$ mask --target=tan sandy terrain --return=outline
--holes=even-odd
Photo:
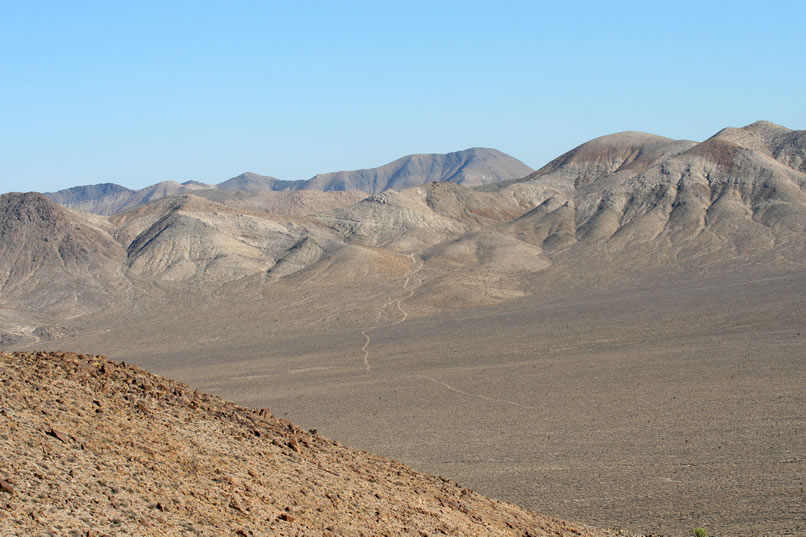
[[[65,353],[0,353],[0,532],[6,535],[197,535],[358,536],[362,535],[571,536],[601,537],[614,534],[535,515],[513,505],[488,499],[445,479],[418,473],[399,463],[351,449],[271,415],[270,411],[241,407],[148,372],[100,357]]]
[[[380,317],[368,318],[365,325],[349,322],[353,314],[343,314],[343,328],[328,328],[324,317],[339,317],[340,311],[322,312],[323,328],[306,328],[278,313],[259,315],[259,301],[237,305],[219,301],[218,309],[168,309],[145,323],[109,324],[108,333],[67,339],[62,344],[99,348],[252,407],[264,406],[348,444],[385,455],[539,512],[596,525],[664,535],[688,535],[693,527],[707,526],[713,535],[803,535],[806,418],[804,305],[806,301],[806,273],[739,275],[692,283],[681,280],[659,287],[640,285],[634,289],[545,300],[529,297],[500,306],[422,316],[412,309],[427,273],[401,274],[397,291],[376,298]],[[141,356],[126,349],[147,348]],[[185,333],[206,334],[195,341]]]

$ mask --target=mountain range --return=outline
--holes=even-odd
[[[96,214],[63,206],[38,193],[0,195],[0,347],[72,349],[125,359],[253,407],[272,406],[333,437],[451,478],[542,512],[599,526],[682,534],[709,516],[717,534],[799,533],[806,518],[797,475],[804,475],[802,393],[806,276],[806,133],[763,121],[740,128],[725,128],[701,143],[629,131],[596,138],[565,153],[538,170],[475,176],[452,160],[409,157],[370,172],[313,177],[308,184],[341,190],[273,190],[276,180],[244,175],[212,188],[195,183],[136,196],[115,186],[82,187],[60,201]]]
[[[47,194],[53,200],[66,207],[98,214],[109,215],[127,210],[164,197],[191,194],[208,198],[215,201],[250,198],[261,194],[266,198],[266,192],[281,192],[309,190],[345,192],[356,191],[373,194],[389,189],[401,189],[435,181],[453,182],[471,187],[504,180],[519,178],[531,172],[530,168],[514,158],[494,149],[473,148],[445,154],[421,154],[409,155],[377,168],[319,174],[307,180],[287,181],[247,172],[215,185],[209,185],[195,181],[188,181],[180,184],[174,181],[161,182],[139,190],[133,190],[111,183],[75,187]],[[333,200],[344,199],[346,205],[357,200],[349,196],[331,195]],[[267,205],[261,200],[259,205]],[[279,196],[282,200],[288,196]]]
[[[346,266],[376,258],[380,274],[412,253],[439,276],[426,283],[420,301],[453,294],[448,308],[490,303],[535,292],[529,283],[534,277],[567,279],[582,267],[585,279],[598,277],[581,260],[623,267],[619,272],[631,278],[660,269],[667,273],[739,263],[794,268],[802,266],[806,207],[803,133],[760,121],[742,129],[725,129],[702,143],[679,141],[633,131],[597,138],[562,155],[539,170],[522,177],[469,188],[459,183],[458,166],[451,165],[445,182],[427,182],[416,187],[377,193],[300,191],[279,193],[266,191],[273,182],[245,174],[211,189],[188,184],[175,191],[159,185],[135,192],[113,186],[79,187],[60,193],[66,205],[112,208],[123,193],[134,208],[105,218],[60,207],[40,194],[7,194],[2,197],[2,263],[4,302],[30,311],[67,313],[72,316],[126,302],[127,293],[160,282],[178,289],[187,284],[208,289],[253,276],[266,284],[304,269],[313,273],[340,258]],[[426,157],[407,157],[378,170],[356,172],[348,186],[366,186],[354,177],[385,177],[383,188],[413,174],[412,167]],[[463,182],[471,181],[468,169],[478,170],[479,150],[468,151]],[[429,171],[459,157],[427,158]],[[332,174],[316,185],[333,187]],[[416,181],[435,177],[430,171]],[[242,194],[256,188],[254,197]]]

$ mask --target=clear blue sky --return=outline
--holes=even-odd
[[[251,2],[47,1],[0,0],[0,191],[55,190],[79,184],[115,182],[135,189],[163,180],[219,182],[246,170],[286,179],[305,179],[316,173],[380,165],[408,153],[454,151],[474,146],[495,147],[536,168],[589,138],[622,130],[639,130],[700,141],[725,126],[741,126],[762,118],[797,129],[806,129],[806,7],[803,2],[777,2],[768,8],[760,2],[509,2]]]

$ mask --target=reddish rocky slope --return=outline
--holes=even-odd
[[[399,463],[347,448],[268,413],[241,407],[132,366],[111,362],[103,357],[60,353],[0,353],[0,535],[247,535],[354,536],[370,535],[533,536],[600,536],[613,534],[538,516],[513,505],[485,498],[444,479],[419,473]]]

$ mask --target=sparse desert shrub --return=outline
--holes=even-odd
[[[693,529],[694,536],[697,537],[708,537],[707,530],[704,528],[700,527]]]

